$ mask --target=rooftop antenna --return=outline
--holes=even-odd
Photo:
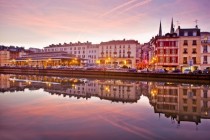
[[[197,18],[194,22],[196,23],[196,28],[198,28],[198,22]]]
[[[196,23],[196,26],[198,22],[197,18],[194,22]]]
[[[180,24],[180,22],[178,21],[176,21],[178,27]]]

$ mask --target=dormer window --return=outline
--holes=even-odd
[[[184,36],[188,36],[188,32],[185,31],[184,34]]]
[[[193,34],[193,36],[197,36],[197,32],[194,31]]]

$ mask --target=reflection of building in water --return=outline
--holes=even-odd
[[[45,91],[49,92],[53,94],[62,94],[65,96],[74,96],[78,98],[82,97],[85,98],[90,98],[91,96],[95,96],[100,98],[101,99],[105,99],[110,100],[114,102],[136,102],[138,101],[140,97],[136,92],[136,88],[135,83],[127,82],[119,80],[95,80],[91,80],[87,82],[87,83],[67,85],[65,87],[65,84],[55,85],[51,85],[50,87],[46,88],[45,87]]]
[[[182,121],[188,121],[195,122],[196,124],[200,123],[200,119],[202,118],[206,118],[210,119],[210,90],[208,86],[199,86],[188,84],[180,84],[162,83],[164,84],[158,83],[153,83],[151,86],[150,95],[151,93],[150,99],[151,103],[154,107],[155,113],[163,113],[168,117],[172,117],[172,118],[177,120],[178,124]]]
[[[9,77],[10,79],[9,75],[6,75],[0,74],[0,88],[1,90],[6,89],[8,89],[10,86]]]
[[[106,99],[114,101],[131,102],[136,102],[140,99],[140,95],[136,92],[136,84],[133,82],[118,80],[107,80],[105,81],[101,81],[98,83],[100,88],[98,96],[103,99]]]
[[[16,76],[11,76],[7,78],[10,80],[6,80],[4,81],[9,81],[10,87],[10,88],[15,87],[14,91],[25,90],[23,89],[28,88],[30,90],[36,90],[34,89],[44,88],[44,90],[52,94],[67,96],[71,97],[72,96],[79,98],[89,98],[92,96],[98,97],[102,99],[110,100],[114,102],[131,102],[129,103],[137,102],[140,98],[140,93],[138,87],[137,87],[135,82],[128,81],[114,80],[89,80],[88,82],[84,82],[84,79],[73,78],[57,77],[40,76],[28,75],[18,75]]]
[[[115,102],[127,102],[131,103],[139,101],[141,95],[148,96],[150,103],[154,108],[155,113],[163,113],[166,117],[170,117],[178,122],[178,124],[183,121],[187,121],[194,122],[197,124],[201,122],[201,118],[206,119],[210,119],[210,90],[209,86],[205,85],[201,85],[183,84],[147,82],[136,81],[116,80],[92,80],[73,78],[58,77],[36,76],[28,76],[20,75],[14,76],[4,75],[0,75],[0,92],[2,93],[6,91],[14,92],[15,91],[24,91],[24,89],[35,90],[42,88],[46,91],[52,94],[60,95],[69,97],[84,98],[98,97],[101,99],[109,100]]]

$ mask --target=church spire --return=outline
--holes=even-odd
[[[162,36],[162,29],[161,22],[160,20],[159,32],[159,36]]]
[[[173,18],[172,19],[171,24],[171,28],[170,32],[171,34],[174,33],[174,29]]]

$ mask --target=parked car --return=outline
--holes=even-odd
[[[191,73],[195,74],[202,74],[202,71],[200,70],[196,70]]]
[[[137,72],[143,72],[141,73],[148,72],[149,72],[149,69],[145,68],[145,69],[138,70]]]
[[[167,71],[163,69],[156,69],[155,72],[158,73],[166,73]]]
[[[137,72],[137,70],[133,68],[129,69],[128,68],[128,72]]]
[[[185,69],[183,73],[186,74],[190,74],[191,72],[191,70],[189,69]]]
[[[181,73],[181,70],[180,69],[176,69],[171,72],[173,73]]]
[[[210,68],[208,66],[207,68],[203,70],[203,74],[210,74]]]

